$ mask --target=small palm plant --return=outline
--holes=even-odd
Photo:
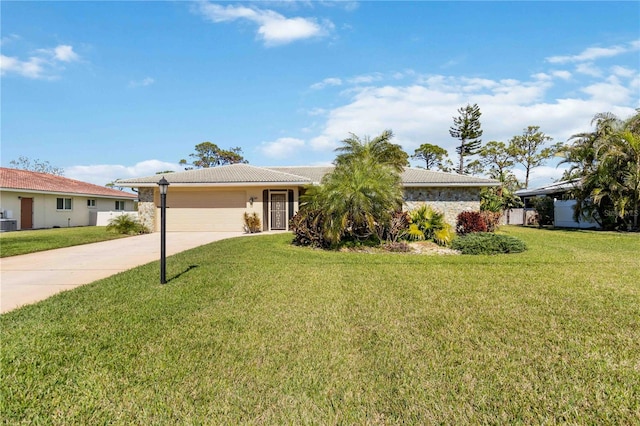
[[[447,245],[452,241],[454,234],[451,225],[445,221],[444,214],[434,209],[427,205],[423,205],[409,212],[409,216],[411,222],[406,233],[408,239],[419,241],[420,240],[433,240],[440,245]]]
[[[122,234],[133,235],[149,233],[149,230],[142,224],[133,215],[127,214],[123,214],[110,219],[106,228],[107,232],[113,232]]]

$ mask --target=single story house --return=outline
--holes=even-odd
[[[260,218],[264,231],[289,229],[289,220],[298,210],[299,197],[308,185],[319,184],[323,176],[333,170],[332,166],[259,167],[246,164],[234,164],[217,167],[191,170],[116,181],[119,186],[137,188],[139,199],[138,210],[141,221],[151,229],[159,230],[159,214],[160,198],[157,182],[163,177],[169,182],[167,197],[167,231],[242,231],[244,227],[243,213],[256,213]],[[479,210],[480,192],[483,187],[500,185],[497,181],[474,177],[407,167],[402,174],[404,189],[405,209],[409,210],[426,203],[445,213],[446,219],[453,225],[459,212],[467,210]]]
[[[553,225],[556,227],[575,228],[599,228],[600,226],[593,218],[579,218],[578,222],[574,218],[576,200],[568,198],[567,194],[580,186],[580,179],[572,179],[572,180],[556,182],[549,185],[531,189],[524,189],[516,191],[515,194],[521,198],[525,206],[524,210],[527,218],[535,216],[535,211],[533,207],[532,200],[537,197],[549,197],[553,199],[554,207],[554,221]]]
[[[0,222],[3,230],[20,230],[42,228],[97,225],[98,213],[109,212],[105,215],[112,215],[135,211],[134,201],[138,198],[136,194],[112,189],[56,175],[9,168],[0,168]]]

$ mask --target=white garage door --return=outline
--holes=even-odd
[[[246,210],[246,191],[173,191],[167,198],[167,231],[243,231],[243,214]]]

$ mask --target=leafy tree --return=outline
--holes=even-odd
[[[123,187],[118,185],[118,181],[119,179],[114,180],[116,181],[112,181],[106,184],[105,183],[105,187],[112,189],[122,190],[125,188]]]
[[[447,155],[448,155],[447,150],[439,146],[427,143],[425,143],[415,150],[414,154],[411,158],[423,161],[425,162],[425,167],[428,171],[435,167],[441,170],[446,167]]]
[[[525,178],[524,187],[528,188],[531,169],[543,165],[547,160],[558,152],[561,146],[559,143],[545,148],[545,144],[553,139],[539,130],[539,126],[529,126],[523,131],[523,135],[515,136],[509,141],[508,152],[517,162],[525,167]]]
[[[479,153],[480,161],[484,167],[488,168],[488,175],[493,179],[500,181],[500,186],[484,188],[481,192],[481,211],[501,212],[515,208],[522,207],[522,202],[514,193],[521,185],[510,169],[515,165],[515,158],[509,153],[508,148],[503,142],[495,141],[491,141],[481,148]]]
[[[626,120],[621,120],[611,113],[597,113],[591,123],[596,125],[594,132],[582,133],[570,137],[572,144],[564,147],[562,151],[565,157],[564,162],[572,163],[571,173],[580,178],[581,185],[575,188],[573,194],[577,201],[575,216],[590,215],[605,228],[638,229],[638,217],[640,209],[640,109],[635,115]]]
[[[471,161],[466,165],[464,173],[467,174],[477,176],[483,175],[485,170],[483,165],[480,160],[476,159],[472,161]]]
[[[9,164],[15,168],[30,171],[50,174],[60,176],[64,176],[64,169],[59,167],[52,166],[48,161],[41,161],[38,159],[32,160],[25,156],[21,156],[16,160],[11,160]]]
[[[480,161],[484,167],[488,169],[489,174],[491,178],[495,179],[499,176],[503,175],[508,172],[515,165],[515,159],[508,150],[507,144],[497,141],[490,141],[479,150]]]
[[[482,132],[480,120],[481,112],[477,104],[471,105],[469,104],[465,107],[458,109],[459,116],[453,118],[454,124],[449,131],[450,135],[457,139],[462,143],[455,149],[459,156],[459,160],[458,173],[462,174],[465,170],[465,157],[475,155],[480,148]]]
[[[194,160],[190,163],[185,159],[181,159],[179,162],[180,165],[186,166],[185,169],[188,170],[195,168],[207,168],[230,164],[243,163],[248,163],[242,155],[242,149],[239,147],[233,147],[228,150],[224,150],[218,147],[216,144],[206,141],[195,146],[195,153],[188,155]]]

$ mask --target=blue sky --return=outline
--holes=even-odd
[[[640,2],[364,2],[296,1],[256,2],[1,2],[1,165],[25,155],[65,169],[65,176],[103,185],[115,179],[150,175],[162,170],[179,170],[178,161],[192,153],[196,144],[208,140],[224,148],[240,146],[251,165],[302,165],[331,163],[335,147],[351,133],[374,136],[390,128],[409,155],[422,143],[438,144],[453,153],[457,142],[447,133],[458,108],[477,102],[482,112],[483,141],[507,141],[533,124],[560,143],[574,133],[591,130],[590,121],[595,113],[608,111],[626,119],[640,106]],[[531,186],[549,183],[563,171],[553,163],[535,170]]]

